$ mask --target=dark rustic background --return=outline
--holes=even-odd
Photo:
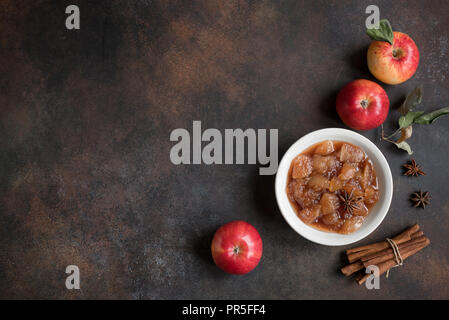
[[[237,299],[254,298],[283,299],[377,299],[449,298],[449,245],[448,154],[449,118],[441,119],[430,127],[416,127],[411,143],[417,160],[428,174],[421,178],[403,178],[401,166],[410,156],[379,140],[379,129],[363,133],[383,151],[390,164],[395,183],[392,207],[382,225],[361,244],[396,234],[408,225],[418,222],[432,241],[431,246],[405,262],[405,267],[393,270],[389,279],[381,279],[381,290],[370,291],[339,274],[344,247],[327,247],[314,244],[298,236],[285,222],[276,206],[273,187],[274,176],[259,176],[257,165],[175,166],[169,161],[170,132],[177,127],[191,129],[193,119],[202,121],[203,128],[279,128],[280,157],[293,142],[310,131],[327,127],[343,127],[334,110],[335,93],[346,83],[358,77],[373,79],[367,70],[365,55],[370,41],[364,31],[365,8],[374,1],[83,1],[37,1],[1,0],[0,5],[0,198],[0,298],[116,298],[137,299],[200,298]],[[410,34],[420,48],[421,58],[417,74],[402,86],[384,86],[395,109],[408,92],[419,84],[424,90],[422,109],[429,110],[449,105],[449,0],[412,1],[375,1],[394,29]],[[216,267],[210,257],[210,240],[216,228],[233,219],[245,219],[258,229],[264,241],[264,255],[258,268],[246,276],[229,276]],[[65,28],[65,6],[76,3],[81,9],[81,31],[70,31]],[[411,209],[409,194],[421,188],[430,191],[434,199],[427,210]],[[81,291],[69,291],[64,287],[66,265],[77,264],[81,270]],[[391,111],[387,126],[391,130],[398,113]]]

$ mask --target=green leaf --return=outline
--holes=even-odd
[[[399,109],[400,113],[403,115],[405,115],[410,111],[417,105],[421,103],[422,99],[422,89],[418,87],[416,87],[406,98],[403,103]]]
[[[419,124],[430,124],[434,122],[437,119],[442,116],[447,115],[449,114],[449,107],[445,107],[447,108],[442,108],[426,114],[424,114],[420,116],[414,120],[414,123]]]
[[[386,19],[381,19],[379,22],[379,27],[377,28],[371,28],[367,29],[367,33],[373,40],[389,42],[392,46],[393,44],[393,31],[391,26],[388,20]]]
[[[416,119],[421,116],[424,112],[420,111],[416,112],[410,111],[404,116],[401,116],[399,119],[399,123],[400,129],[406,128],[413,124],[415,120]]]
[[[395,143],[396,146],[400,149],[407,151],[408,154],[411,155],[413,154],[413,150],[412,152],[410,145],[407,142],[403,141],[399,143]]]

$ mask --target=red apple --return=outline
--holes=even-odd
[[[233,221],[221,226],[216,232],[213,238],[211,248],[213,259],[217,266],[226,272],[231,274],[235,274],[239,275],[248,273],[258,265],[262,255],[262,240],[256,229],[251,225],[243,221]]]
[[[388,114],[389,108],[389,99],[384,89],[375,82],[363,79],[359,79],[351,82],[344,87],[338,94],[336,102],[336,110],[343,122],[350,128],[358,130],[367,130],[375,128],[381,125],[385,120]]]
[[[417,69],[419,62],[419,51],[414,41],[406,34],[399,32],[393,32],[394,37],[392,46],[389,42],[383,41],[373,41],[368,49],[367,58],[369,70],[379,80],[388,84],[398,84],[404,82],[413,76]]]

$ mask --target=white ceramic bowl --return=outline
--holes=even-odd
[[[294,230],[305,238],[316,243],[331,246],[337,246],[350,244],[360,240],[366,237],[378,227],[386,215],[389,209],[392,197],[393,189],[393,182],[391,172],[387,161],[379,149],[369,140],[363,136],[353,131],[344,129],[334,128],[328,128],[311,132],[298,140],[290,147],[283,157],[279,165],[275,182],[275,190],[277,202],[281,212],[287,222]],[[314,144],[328,139],[348,142],[362,148],[373,163],[377,175],[380,194],[378,201],[372,209],[361,227],[353,233],[346,235],[335,233],[321,231],[310,226],[304,223],[296,214],[288,199],[286,192],[286,187],[289,169],[292,161],[295,157],[309,147]]]

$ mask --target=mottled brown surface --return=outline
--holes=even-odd
[[[314,129],[343,126],[334,113],[335,95],[344,84],[357,77],[371,78],[364,58],[369,41],[363,29],[365,7],[373,1],[100,1],[37,1],[1,0],[0,5],[0,298],[38,298],[83,299],[94,298],[161,299],[176,298],[372,299],[449,298],[449,246],[448,155],[449,119],[441,119],[430,127],[417,127],[411,143],[427,176],[418,178],[401,177],[403,163],[410,157],[379,140],[379,130],[363,133],[382,149],[391,166],[395,184],[391,210],[381,226],[361,243],[367,243],[396,233],[406,226],[418,221],[433,244],[407,261],[403,268],[394,270],[387,281],[382,277],[381,290],[368,291],[339,274],[344,247],[335,248],[316,245],[298,236],[284,221],[275,203],[272,176],[259,176],[255,165],[201,166],[173,166],[169,160],[170,132],[179,127],[191,129],[192,120],[201,120],[204,128],[279,128],[280,157],[295,140]],[[415,85],[423,85],[425,110],[449,105],[449,2],[444,0],[420,1],[376,1],[395,29],[411,34],[421,51],[421,62],[415,77],[401,86],[385,86],[394,108]],[[228,276],[212,264],[209,249],[211,237],[218,226],[233,219],[245,219],[258,229],[264,240],[264,255],[258,268],[244,277]],[[407,196],[421,187],[433,194],[431,206],[424,211],[411,208]],[[65,30],[65,7],[75,2],[81,8],[81,31]],[[65,267],[71,263],[81,267],[81,291],[65,290]],[[390,115],[388,128],[396,120]]]

